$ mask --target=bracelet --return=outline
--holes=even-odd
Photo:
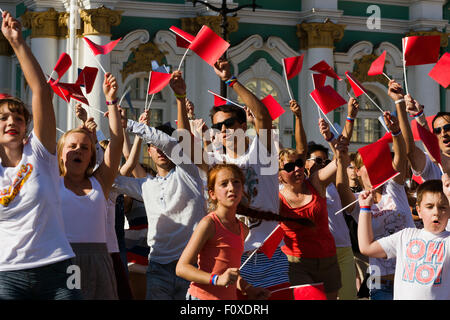
[[[415,114],[414,115],[410,115],[410,117],[417,118],[423,115],[424,114],[423,109],[422,110]]]
[[[373,211],[371,210],[371,206],[360,206],[360,211],[369,212]]]
[[[332,131],[331,133],[331,137],[329,139],[325,139],[327,142],[331,142],[332,141],[334,137],[334,133]]]
[[[118,100],[118,98],[117,98],[112,101],[110,101],[106,100],[106,105],[113,105],[117,104]]]
[[[402,98],[400,99],[395,101],[395,104],[398,104],[405,101],[404,98]]]
[[[237,78],[234,76],[233,75],[230,79],[225,81],[225,84],[230,87],[233,87],[236,82],[237,82]]]
[[[351,118],[350,116],[347,116],[346,121],[353,122],[354,122],[355,118]]]
[[[211,277],[209,283],[213,285],[216,285],[217,281],[218,275],[214,274],[211,274]]]
[[[186,98],[186,93],[182,94],[183,95],[179,95],[175,93],[174,92],[174,96],[178,99],[182,99]]]
[[[391,132],[391,134],[393,137],[397,136],[401,134],[401,130],[396,131],[398,132]]]

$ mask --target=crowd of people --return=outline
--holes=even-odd
[[[384,120],[392,138],[392,167],[398,174],[378,188],[373,189],[369,173],[360,154],[348,152],[354,124],[359,108],[358,100],[350,98],[347,107],[347,118],[342,134],[335,136],[324,118],[317,124],[324,141],[308,142],[300,104],[291,99],[289,107],[295,120],[295,148],[284,148],[277,140],[270,113],[264,104],[231,74],[229,61],[221,59],[214,64],[214,71],[242,101],[246,108],[229,104],[211,107],[211,128],[207,128],[205,119],[195,119],[193,103],[186,98],[186,84],[180,71],[171,73],[170,85],[177,102],[177,130],[166,124],[155,128],[149,125],[150,111],[143,112],[137,121],[126,118],[126,112],[117,103],[118,84],[114,75],[106,73],[102,82],[110,131],[108,140],[97,141],[96,124],[81,105],[77,105],[76,114],[81,123],[80,127],[67,131],[57,141],[52,89],[22,35],[20,22],[4,11],[1,30],[15,53],[32,94],[31,113],[23,101],[8,94],[0,94],[1,205],[0,210],[0,299],[217,300],[289,299],[289,287],[321,283],[327,299],[351,300],[361,298],[376,300],[409,299],[450,299],[448,270],[450,237],[448,229],[450,189],[450,112],[435,114],[431,129],[427,124],[422,105],[404,92],[400,84],[391,79],[387,93],[395,103],[396,113],[384,112]],[[409,120],[410,116],[437,136],[442,157],[440,162],[415,144]],[[277,226],[285,235],[270,257],[259,249]],[[142,142],[146,144],[152,168],[139,163]],[[423,184],[412,183],[412,174],[423,178]],[[251,122],[257,135],[249,136],[246,132]],[[129,142],[128,134],[136,135],[133,143]]]

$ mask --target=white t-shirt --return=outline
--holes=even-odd
[[[245,192],[250,198],[250,207],[261,210],[269,211],[278,215],[279,209],[279,200],[278,161],[278,157],[274,150],[270,156],[267,155],[267,149],[259,140],[257,135],[252,141],[246,154],[237,158],[231,158],[225,153],[217,153],[219,152],[208,153],[209,159],[209,164],[228,163],[235,164],[243,170],[246,179],[245,186]],[[276,221],[269,221],[247,218],[246,216],[246,223],[250,230],[245,242],[244,251],[248,251],[258,248],[279,223]]]
[[[61,203],[58,190],[59,186],[59,173],[56,156],[49,153],[36,136],[32,132],[27,143],[24,145],[22,159],[16,167],[4,167],[0,164],[0,241],[1,245],[0,254],[0,271],[22,270],[39,267],[71,258],[74,254],[65,235],[61,211]]]
[[[100,184],[94,176],[89,178],[92,190],[86,195],[81,196],[77,195],[72,191],[66,188],[64,184],[64,178],[60,176],[60,194],[63,205],[63,210],[62,210],[66,235],[70,243],[106,243],[107,209],[107,202]]]
[[[422,172],[417,172],[414,170],[411,171],[415,174],[414,175],[422,177],[424,181],[436,179],[440,180],[442,175],[442,174],[439,168],[436,164],[432,162],[428,154],[424,153],[426,159],[426,163]]]
[[[347,224],[343,215],[344,213],[342,212],[336,215],[336,212],[342,209],[340,197],[335,185],[331,182],[326,189],[327,208],[328,214],[329,229],[333,236],[335,241],[336,247],[351,247],[351,243],[349,231]]]
[[[406,228],[390,236],[378,240],[378,242],[386,253],[388,258],[397,258],[394,285],[394,300],[450,300],[450,232],[444,231],[436,235],[423,229]]]
[[[374,240],[376,240],[393,234],[405,228],[415,228],[412,216],[404,186],[397,183],[391,178],[385,185],[379,188],[383,188],[381,201],[372,205],[372,225]],[[382,259],[369,257],[370,269],[372,273],[374,267],[378,267],[380,276],[395,274],[395,259]],[[359,204],[357,203],[355,210],[359,211]],[[356,197],[358,197],[360,193],[355,193]]]

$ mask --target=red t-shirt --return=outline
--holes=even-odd
[[[283,195],[280,192],[280,215],[283,216],[296,218],[301,217],[310,219],[315,223],[315,227],[306,227],[294,222],[282,222],[281,226],[285,232],[284,240],[285,244],[281,249],[287,255],[305,258],[322,258],[336,256],[336,249],[334,239],[329,229],[328,220],[328,215],[326,202],[326,198],[320,196],[308,180],[305,180],[307,186],[312,194],[312,200],[307,204],[301,207],[293,208],[289,205]]]

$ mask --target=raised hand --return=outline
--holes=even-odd
[[[406,111],[411,115],[415,115],[421,111],[422,111],[424,107],[417,101],[412,98],[410,94],[409,94],[404,97],[406,105]]]
[[[330,140],[332,137],[332,133],[328,124],[323,118],[320,118],[318,123],[320,132],[326,141]]]
[[[239,275],[239,271],[238,268],[228,268],[223,274],[219,275],[219,277],[217,281],[217,285],[220,286],[227,286],[231,284],[234,284],[237,280]]]
[[[78,119],[80,119],[84,124],[87,121],[88,117],[87,110],[82,107],[81,103],[77,103],[75,107],[75,113]]]
[[[231,78],[231,74],[229,62],[228,61],[223,59],[219,59],[214,65],[214,70],[215,72],[219,77],[222,81],[226,81],[230,79]]]
[[[390,96],[392,100],[396,101],[400,99],[404,98],[404,94],[403,89],[399,83],[395,82],[395,80],[390,80],[389,83],[388,88],[388,92],[389,98]]]
[[[400,131],[400,127],[399,123],[398,118],[393,115],[388,111],[387,111],[383,113],[384,120],[390,132],[395,133]]]
[[[140,116],[139,119],[139,123],[143,123],[144,124],[149,125],[150,117],[149,112],[150,114],[150,110],[146,110],[148,111],[144,111]]]
[[[8,11],[4,11],[2,15],[2,23],[1,28],[2,32],[5,37],[10,43],[17,42],[23,40],[22,35],[22,27],[19,21],[11,16],[11,15]]]
[[[348,116],[354,119],[355,119],[359,110],[359,103],[356,98],[351,97],[348,102]]]
[[[290,100],[289,103],[290,109],[296,117],[301,118],[302,115],[300,106],[296,100]]]
[[[182,72],[178,70],[172,73],[170,81],[170,85],[175,94],[178,95],[182,96],[186,94],[186,85],[184,80],[182,76]]]
[[[117,97],[118,87],[116,79],[112,74],[108,72],[108,73],[105,74],[104,79],[103,86],[103,90],[106,100],[110,102],[114,101]]]
[[[366,191],[361,192],[358,198],[358,200],[360,207],[367,206],[371,206],[373,203],[373,191],[366,190]]]

